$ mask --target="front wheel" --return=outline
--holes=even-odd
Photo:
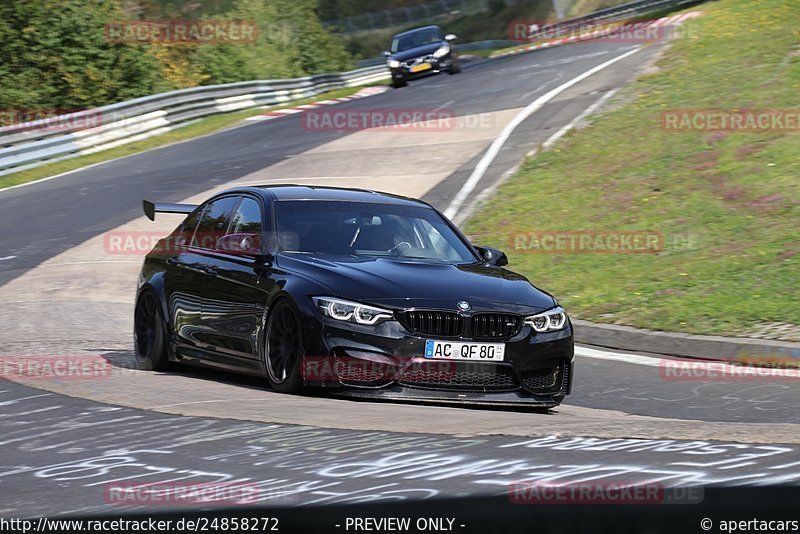
[[[405,80],[396,79],[392,79],[391,86],[396,89],[404,87],[408,84]]]
[[[137,368],[142,370],[161,371],[169,369],[170,365],[168,354],[168,345],[161,311],[157,296],[150,290],[145,290],[140,295],[135,306],[134,327],[135,355]]]
[[[451,74],[449,75],[460,73],[461,71],[460,63],[457,60],[453,59],[450,66],[448,70],[448,74]]]
[[[302,378],[300,369],[302,357],[301,339],[299,317],[294,307],[287,300],[282,300],[275,304],[269,315],[266,331],[264,352],[265,364],[270,385],[277,391],[284,393],[299,393],[302,388]]]

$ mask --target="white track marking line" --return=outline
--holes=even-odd
[[[475,211],[484,202],[495,192],[497,188],[519,169],[521,162],[519,162],[503,173],[499,180],[479,193],[473,201],[465,206],[452,220],[454,224],[459,225],[463,224]],[[618,88],[607,92],[596,101],[589,106],[569,123],[544,141],[542,148],[548,149],[569,130],[573,128],[581,120],[592,113],[618,91]],[[538,145],[526,153],[525,157],[532,157],[540,151]]]
[[[507,124],[496,139],[492,143],[487,151],[477,164],[474,170],[443,214],[451,219],[456,215],[465,201],[481,179],[510,136],[521,123],[559,94],[594,74],[632,55],[641,49],[641,45],[590,69],[569,81],[553,89],[535,100],[528,105]]]
[[[633,354],[618,353],[595,349],[575,345],[575,355],[588,358],[607,360],[646,366],[657,367],[663,365],[666,360],[664,359]]]
[[[0,256],[0,261],[3,261],[13,259],[17,257],[18,256],[12,255],[11,256],[1,257]]]
[[[605,93],[596,101],[589,106],[571,121],[548,138],[542,145],[543,149],[548,149],[554,145],[557,141],[573,128],[582,120],[593,113],[617,92],[619,90],[615,89]]]
[[[744,366],[723,362],[718,360],[679,358],[662,358],[594,349],[575,345],[575,355],[581,357],[653,367],[670,368],[683,365],[692,366],[702,366],[705,370],[714,372],[726,376],[736,376],[741,373]],[[799,376],[796,370],[779,369],[778,376]]]
[[[443,104],[433,109],[433,111],[437,111],[443,108],[445,108],[451,105],[456,101],[454,100],[449,100]]]

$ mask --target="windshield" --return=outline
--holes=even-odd
[[[472,263],[477,260],[470,249],[437,212],[430,208],[376,203],[362,203],[338,201],[281,201],[276,203],[276,220],[278,232],[278,249],[285,252],[322,253],[366,257],[393,257],[459,263]]]
[[[425,28],[416,31],[399,35],[393,39],[390,51],[393,53],[400,52],[410,49],[442,41],[444,38],[443,34],[439,28]]]

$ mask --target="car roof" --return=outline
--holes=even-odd
[[[249,193],[259,195],[263,197],[279,201],[290,200],[318,200],[364,202],[430,207],[426,202],[416,199],[393,194],[364,189],[324,186],[311,186],[292,184],[272,184],[236,188],[225,191],[224,193]]]
[[[414,33],[421,30],[430,29],[437,29],[442,32],[442,28],[437,25],[428,25],[430,26],[425,26],[416,28],[399,33],[395,35],[394,34],[394,38],[404,36],[408,34]]]

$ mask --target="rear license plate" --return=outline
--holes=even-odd
[[[418,65],[411,67],[410,72],[414,73],[430,69],[431,65],[427,63],[423,63]]]
[[[491,362],[498,362],[504,360],[505,344],[458,342],[426,340],[425,358],[432,359],[463,360]]]

